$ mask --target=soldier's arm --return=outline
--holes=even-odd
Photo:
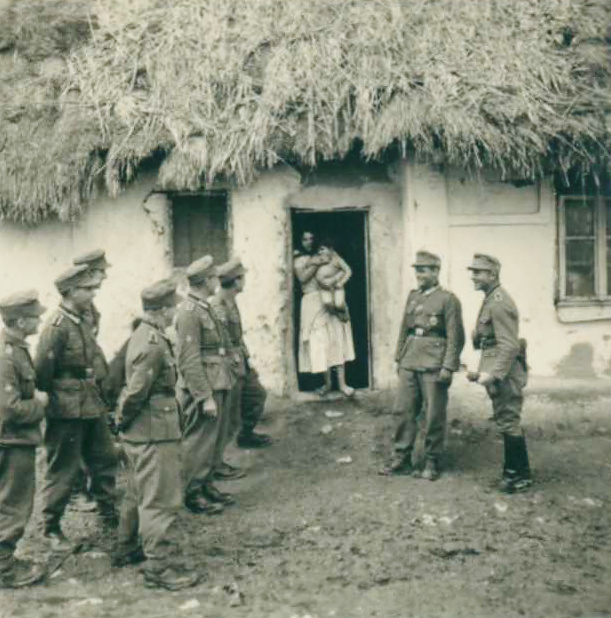
[[[38,389],[42,391],[48,392],[52,390],[52,384],[56,371],[57,363],[61,363],[63,350],[66,340],[67,332],[61,323],[56,321],[49,324],[42,331],[37,347],[34,364],[36,375],[36,384]]]
[[[15,424],[31,424],[41,421],[45,415],[45,408],[36,398],[24,399],[19,389],[19,382],[16,368],[13,360],[8,358],[0,358],[0,415],[6,420],[10,421]]]
[[[212,389],[209,383],[201,358],[201,332],[200,319],[196,311],[189,311],[185,310],[178,313],[176,322],[177,340],[177,358],[178,368],[186,388],[194,399],[207,399],[212,396]]]
[[[444,306],[446,333],[446,351],[442,366],[452,372],[458,371],[460,364],[460,356],[465,344],[465,335],[462,314],[462,310],[460,302],[456,296],[450,294]]]
[[[408,324],[408,307],[410,302],[411,292],[406,302],[404,310],[401,324],[399,332],[395,354],[395,361],[398,362],[400,361],[400,356],[405,344],[407,338]]]
[[[131,367],[132,371],[125,387],[121,408],[121,425],[126,428],[140,413],[149,396],[150,390],[159,373],[160,366],[163,360],[163,352],[158,344],[150,344],[133,358]]]
[[[518,327],[517,318],[513,309],[506,301],[502,300],[499,301],[495,300],[490,304],[490,311],[494,329],[496,354],[495,363],[490,374],[494,377],[500,380],[504,379],[510,370],[513,362],[519,351]]]

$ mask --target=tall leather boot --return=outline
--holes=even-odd
[[[505,459],[502,478],[500,486],[500,490],[505,493],[514,493],[526,490],[532,483],[528,455],[524,436],[514,436],[507,434],[503,434],[505,451]]]

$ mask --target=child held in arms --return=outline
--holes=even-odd
[[[321,299],[325,309],[331,313],[336,315],[344,321],[349,320],[349,316],[345,296],[345,285],[352,275],[352,271],[346,262],[336,253],[330,240],[327,239],[321,243],[317,254],[322,257],[325,261],[317,270],[315,276],[320,288]]]

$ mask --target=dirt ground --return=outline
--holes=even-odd
[[[96,515],[70,512],[63,527],[71,538],[89,535],[98,540],[87,552],[70,557],[48,583],[22,591],[0,591],[0,618],[102,617],[309,618],[416,618],[611,617],[610,487],[611,473],[611,389],[608,384],[535,383],[530,389],[525,408],[525,424],[536,482],[530,493],[504,497],[493,489],[500,469],[501,444],[490,421],[488,403],[479,387],[464,385],[460,381],[451,394],[445,474],[435,483],[409,477],[385,478],[375,474],[387,453],[396,419],[390,412],[391,392],[360,394],[355,401],[298,402],[271,400],[265,428],[276,438],[273,446],[263,451],[231,451],[227,459],[248,469],[248,477],[222,485],[224,490],[234,492],[238,503],[216,518],[180,513],[188,562],[206,576],[197,588],[174,593],[145,589],[137,567],[110,569],[111,539],[96,537]],[[37,560],[45,559],[38,507],[20,552]]]

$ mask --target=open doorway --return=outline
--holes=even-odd
[[[296,209],[291,209],[291,220],[293,236],[293,248],[300,248],[302,233],[307,230],[313,233],[317,242],[326,237],[332,240],[339,255],[349,264],[353,274],[345,289],[346,299],[350,314],[356,359],[346,364],[346,379],[348,384],[356,388],[368,388],[371,384],[371,368],[368,281],[368,256],[367,209],[343,208],[331,211],[316,211]],[[299,283],[295,278],[293,304],[293,316],[294,334],[293,351],[296,365],[298,369],[299,327],[300,323],[301,287]],[[323,376],[297,372],[297,379],[299,391],[312,391],[323,385]]]

